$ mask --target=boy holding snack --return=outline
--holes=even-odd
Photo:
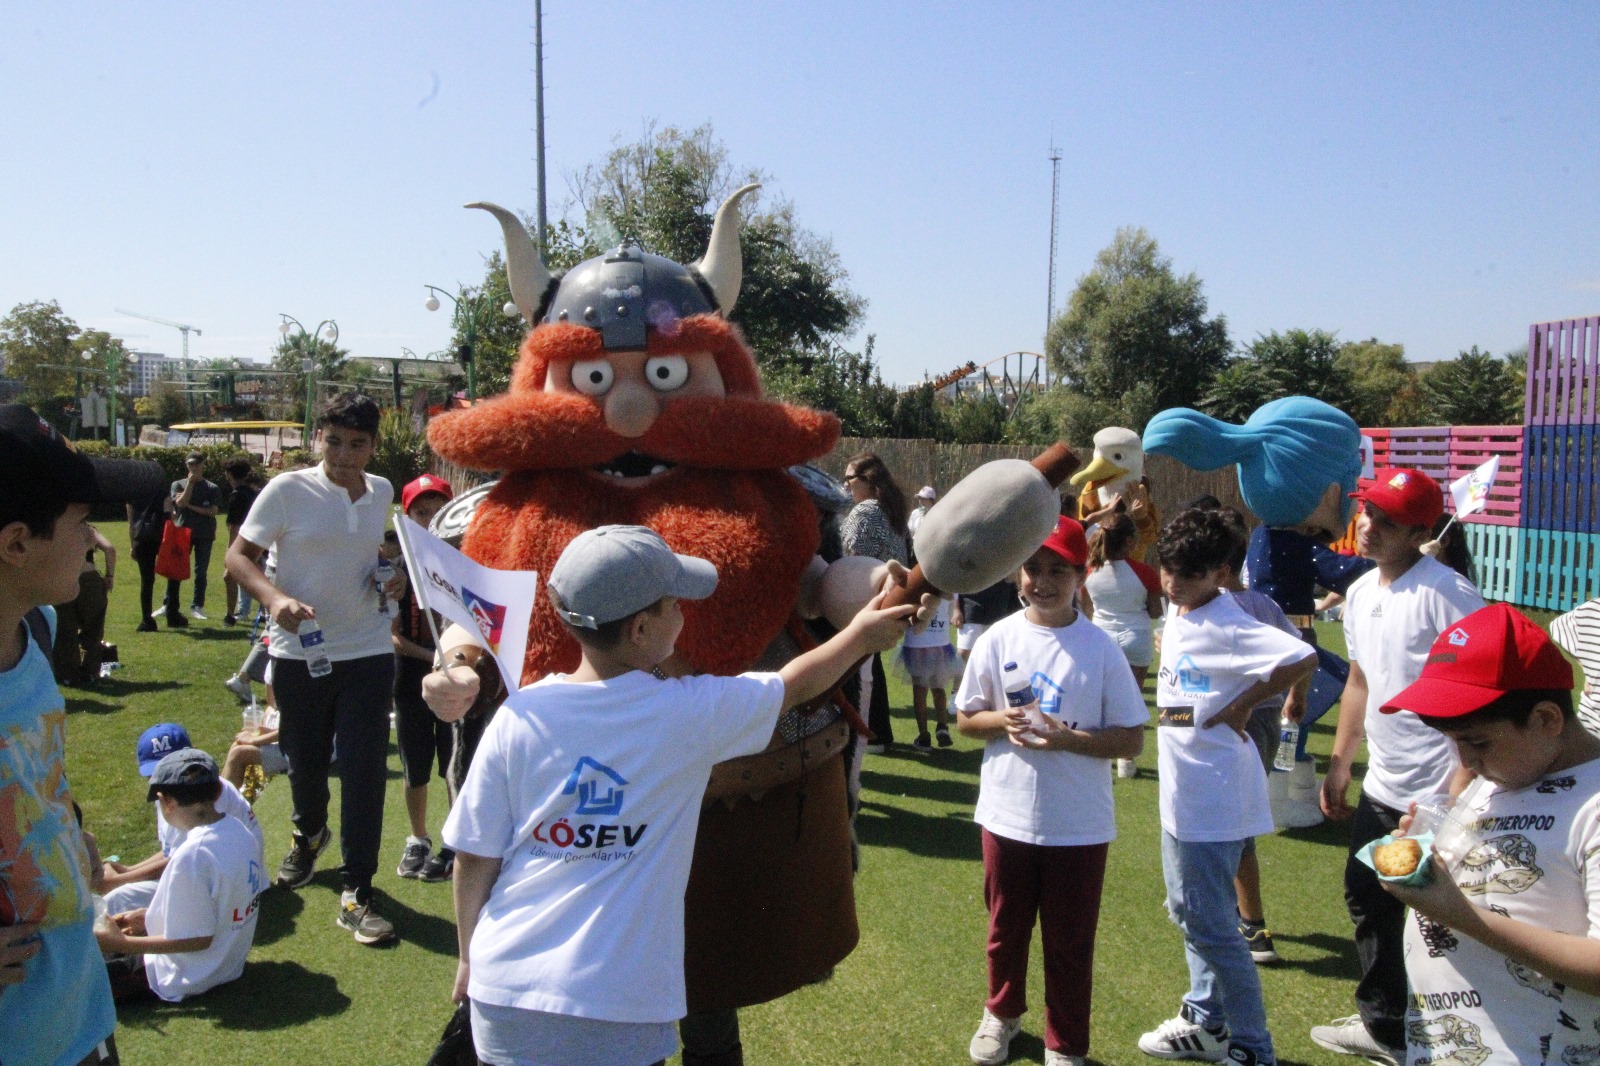
[[[1410,907],[1403,932],[1410,993],[1405,1029],[1410,1062],[1470,1062],[1490,1066],[1541,1062],[1573,1064],[1594,1061],[1600,1039],[1600,741],[1582,727],[1572,706],[1573,669],[1549,638],[1520,612],[1498,603],[1467,616],[1436,639],[1419,679],[1381,707],[1383,713],[1409,712],[1453,741],[1463,766],[1479,778],[1452,810],[1452,817],[1479,838],[1450,868],[1440,856],[1430,856],[1432,880],[1422,888],[1381,881],[1394,897]]]
[[[674,554],[657,533],[639,526],[604,526],[578,535],[561,554],[547,581],[555,611],[582,647],[581,663],[571,675],[552,675],[511,695],[487,728],[442,836],[457,855],[454,886],[460,957],[453,998],[470,1000],[477,1054],[485,1062],[557,1061],[575,1066],[642,1066],[663,1060],[678,1047],[674,1022],[685,1014],[683,901],[704,789],[714,763],[764,750],[781,711],[823,695],[863,656],[892,647],[904,634],[914,608],[877,609],[881,595],[834,638],[772,673],[664,678],[658,667],[672,654],[684,621],[678,601],[705,599],[717,585],[717,570],[705,560]]]

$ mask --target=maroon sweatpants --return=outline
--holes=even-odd
[[[1035,917],[1039,917],[1044,955],[1046,1022],[1045,1047],[1068,1055],[1087,1056],[1089,1049],[1093,956],[1108,845],[1050,846],[1022,843],[982,830],[985,901],[991,915],[988,940],[989,1012],[1008,1020],[1025,1014],[1028,959]]]

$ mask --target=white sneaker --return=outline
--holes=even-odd
[[[1154,1030],[1143,1034],[1138,1041],[1138,1048],[1146,1054],[1158,1058],[1222,1062],[1227,1057],[1228,1037],[1226,1029],[1216,1033],[1206,1029],[1191,1018],[1189,1008],[1185,1005],[1178,1016],[1164,1021]]]
[[[1310,1031],[1311,1040],[1320,1047],[1338,1053],[1363,1057],[1369,1061],[1387,1066],[1397,1066],[1406,1059],[1404,1050],[1385,1047],[1371,1036],[1360,1015],[1356,1014],[1335,1020],[1328,1025],[1313,1027]]]
[[[1119,778],[1130,779],[1138,776],[1138,765],[1135,760],[1118,758],[1116,761],[1116,773]]]
[[[1081,1056],[1073,1056],[1056,1050],[1046,1049],[1045,1053],[1044,1066],[1086,1066],[1086,1059]]]
[[[970,1060],[978,1066],[998,1066],[1007,1060],[1011,1039],[1020,1031],[1021,1019],[1002,1019],[993,1014],[986,1008],[979,1026],[969,1045]]]
[[[189,613],[190,617],[199,620],[208,620],[208,617],[199,606],[191,606]]]
[[[249,682],[237,675],[233,675],[223,681],[224,687],[238,698],[241,702],[248,703],[251,699],[253,694]]]

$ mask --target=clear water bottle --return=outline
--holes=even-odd
[[[386,559],[381,558],[373,573],[373,580],[379,596],[379,613],[387,616],[390,612],[388,600],[384,590],[387,585],[396,576],[396,571],[393,565]]]
[[[1030,726],[1040,732],[1044,731],[1047,727],[1038,703],[1037,696],[1029,680],[1019,669],[1017,663],[1009,662],[1003,665],[1003,680],[1008,708],[1012,710],[1021,709],[1027,713]]]
[[[326,652],[323,632],[317,621],[309,619],[301,622],[297,634],[302,649],[305,653],[309,675],[313,677],[324,677],[332,672],[332,666]]]
[[[1300,735],[1300,725],[1287,717],[1281,720],[1280,742],[1274,761],[1275,770],[1288,772],[1293,770],[1296,762],[1296,751]]]

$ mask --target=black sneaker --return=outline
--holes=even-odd
[[[189,619],[181,614],[175,613],[170,613],[166,615],[166,620],[169,628],[184,628],[190,625]]]
[[[136,628],[136,632],[146,633],[147,632],[157,632],[159,628],[156,622],[150,618],[144,618]]]
[[[397,868],[397,875],[403,878],[419,879],[429,859],[431,852],[431,842],[424,838],[408,837],[402,858]]]
[[[223,621],[225,626],[231,627],[237,624],[237,618],[234,614],[230,613],[225,615]]]
[[[290,889],[298,889],[310,881],[314,872],[317,857],[331,838],[330,830],[325,826],[314,839],[308,839],[298,832],[293,833],[291,849],[280,865],[275,882],[278,886]]]
[[[932,742],[928,733],[923,732],[916,737],[912,744],[913,749],[919,753],[925,753],[932,750]]]
[[[1241,1046],[1230,1044],[1227,1054],[1227,1061],[1242,1066],[1275,1066],[1274,1060],[1260,1057],[1257,1053]]]
[[[439,852],[429,857],[419,876],[419,880],[429,883],[436,883],[450,881],[453,876],[453,869],[454,853],[448,848],[441,848]]]
[[[1241,920],[1238,926],[1239,932],[1244,938],[1249,948],[1253,962],[1259,965],[1267,965],[1281,961],[1281,957],[1276,953],[1271,933],[1263,923]]]
[[[952,746],[953,742],[950,732],[947,726],[941,725],[936,728],[935,733],[937,743],[939,747],[948,747]]]

